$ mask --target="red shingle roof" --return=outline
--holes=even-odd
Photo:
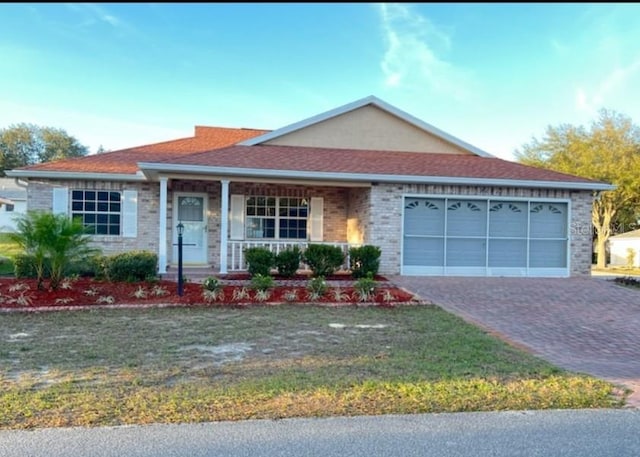
[[[581,183],[599,183],[593,180],[524,165],[500,159],[468,155],[343,149],[266,145],[240,146],[235,143],[269,132],[265,130],[195,126],[195,137],[180,139],[77,158],[44,163],[21,168],[28,171],[48,172],[135,174],[139,171],[138,162],[226,168],[264,170],[282,170],[306,172],[376,175],[495,179]]]
[[[245,146],[236,145],[216,150],[184,156],[162,161],[164,163],[173,163],[183,165],[293,171],[329,173],[364,174],[495,179],[589,183],[598,183],[592,180],[495,158],[491,158],[469,155],[342,149],[267,145]]]
[[[139,170],[136,163],[147,161],[151,162],[168,160],[182,156],[232,145],[241,141],[261,135],[270,131],[266,130],[195,126],[195,137],[185,138],[87,156],[81,158],[67,159],[28,166],[20,169],[38,171],[52,171],[86,173],[101,173],[134,174]]]

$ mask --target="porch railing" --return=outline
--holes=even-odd
[[[229,240],[228,245],[230,260],[228,267],[228,271],[242,271],[247,269],[244,254],[244,248],[261,247],[266,248],[275,254],[288,249],[298,246],[303,253],[309,244],[319,244],[336,246],[341,248],[345,256],[345,260],[343,264],[340,268],[341,272],[349,270],[350,266],[349,247],[360,246],[355,244],[335,242],[310,242],[288,241],[233,241]],[[305,264],[301,262],[300,269],[305,270],[310,268]]]

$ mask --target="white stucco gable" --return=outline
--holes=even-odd
[[[373,96],[364,98],[273,131],[239,143],[241,145],[267,145],[321,147],[348,149],[383,150],[474,155],[484,157],[493,157],[489,154]]]

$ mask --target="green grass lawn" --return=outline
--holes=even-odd
[[[4,233],[0,233],[0,275],[12,275],[14,272],[13,259],[17,254],[21,252],[20,247],[15,243],[9,240],[8,234]]]
[[[506,344],[435,306],[375,307],[332,307],[286,305],[242,308],[155,308],[36,313],[7,313],[0,316],[0,428],[110,425],[344,415],[565,408],[620,407],[624,401],[613,385],[584,375],[566,372]]]

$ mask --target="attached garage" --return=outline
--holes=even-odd
[[[509,199],[498,198],[408,195],[404,197],[402,256],[402,274],[411,275],[517,276],[570,276],[569,241],[570,200]]]

